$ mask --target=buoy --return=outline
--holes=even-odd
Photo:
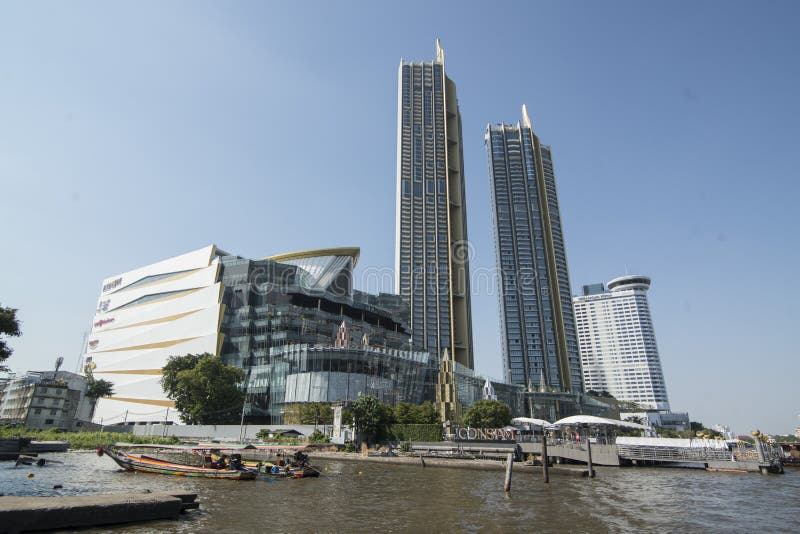
[[[360,471],[358,471],[358,475],[362,475],[362,472]],[[30,476],[32,476],[31,474]]]
[[[33,478],[34,476],[34,474],[32,473],[28,473],[27,476],[27,478]]]

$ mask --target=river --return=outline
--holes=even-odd
[[[550,484],[542,484],[540,474],[514,473],[511,495],[503,494],[503,471],[452,469],[333,460],[316,461],[324,475],[317,479],[236,481],[195,479],[121,472],[111,459],[87,452],[44,455],[64,464],[43,466],[14,466],[13,462],[0,462],[0,493],[7,495],[58,495],[175,490],[197,493],[202,509],[189,512],[178,521],[163,521],[96,529],[90,532],[140,533],[155,532],[409,532],[487,532],[512,531],[561,532],[728,532],[733,531],[800,532],[800,470],[788,470],[786,475],[715,473],[698,470],[658,468],[598,468],[598,477],[591,480],[554,473]],[[63,489],[52,489],[58,483]]]

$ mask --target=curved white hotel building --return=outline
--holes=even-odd
[[[648,303],[647,294],[651,281],[649,277],[638,275],[617,277],[609,282],[605,291],[601,283],[583,287],[583,295],[573,297],[585,388],[599,392],[606,391],[619,400],[635,402],[646,408],[666,411],[670,409]]]

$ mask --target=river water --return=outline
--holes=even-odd
[[[45,455],[65,463],[59,465],[14,467],[13,461],[0,463],[0,493],[7,495],[56,495],[177,490],[196,493],[202,509],[188,512],[179,521],[163,521],[95,529],[90,532],[215,532],[495,532],[504,531],[557,532],[800,532],[800,470],[788,470],[786,475],[767,475],[705,472],[701,470],[658,468],[598,468],[598,477],[592,480],[553,473],[550,484],[542,484],[541,473],[515,472],[510,495],[503,493],[503,470],[482,471],[332,460],[313,461],[323,469],[320,479],[235,481],[195,479],[121,472],[111,459],[86,452]],[[63,489],[52,489],[58,483]]]

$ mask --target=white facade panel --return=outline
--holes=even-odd
[[[148,276],[197,269],[209,266],[212,262],[213,256],[216,248],[212,245],[153,264],[104,279],[101,288],[101,296],[113,293]]]
[[[127,421],[179,421],[175,409],[166,410],[174,405],[162,391],[160,370],[171,356],[192,353],[218,353],[220,337],[219,327],[224,307],[221,302],[222,284],[218,282],[219,266],[215,260],[216,247],[209,246],[201,249],[112,277],[104,280],[85,355],[85,366],[93,371],[96,377],[110,380],[114,385],[114,396],[99,400],[94,420],[106,424],[121,422],[127,412]],[[143,301],[134,302],[144,297],[152,297]]]
[[[113,311],[97,313],[94,318],[92,334],[165,318],[206,308],[211,301],[221,299],[222,283],[216,283],[206,287],[200,288],[179,297],[150,302],[140,305]]]

